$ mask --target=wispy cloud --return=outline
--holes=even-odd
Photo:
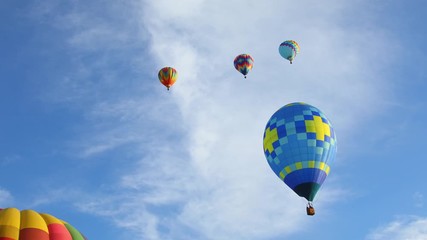
[[[330,1],[312,5],[279,1],[268,2],[256,1],[205,1],[197,0],[175,1],[162,0],[158,1],[135,1],[130,11],[129,6],[120,6],[115,10],[128,12],[129,18],[121,18],[111,26],[77,7],[60,19],[61,25],[71,25],[67,41],[71,49],[69,53],[80,61],[77,74],[69,76],[63,84],[73,87],[76,98],[69,98],[79,102],[91,127],[78,138],[79,155],[88,158],[131,144],[132,162],[117,168],[122,175],[111,188],[93,192],[78,200],[79,209],[101,216],[108,216],[120,227],[128,228],[144,239],[188,239],[192,237],[200,239],[264,239],[288,235],[298,230],[308,220],[304,215],[304,201],[300,199],[275,177],[265,161],[262,151],[262,136],[265,125],[271,114],[286,103],[297,101],[308,102],[324,110],[334,123],[339,139],[349,139],[354,127],[363,120],[358,116],[374,116],[385,104],[387,93],[381,71],[389,58],[381,54],[389,47],[381,30],[363,27],[363,22],[357,27],[349,27],[345,24],[352,21],[350,12],[357,6],[339,1]],[[127,58],[133,64],[141,63],[138,44],[146,46],[144,54],[153,69],[147,71],[145,63],[141,65],[143,87],[128,80],[126,89],[120,74],[127,70],[126,64],[117,64]],[[277,49],[280,42],[291,38],[299,42],[302,50],[293,65],[280,58]],[[178,69],[179,80],[169,93],[155,79],[157,71],[162,66],[172,66]],[[232,61],[236,55],[245,52],[256,58],[254,68],[245,81],[233,67]],[[327,200],[320,200],[318,204],[326,209],[343,191],[325,188]],[[93,64],[82,56],[88,56],[94,51],[100,51],[100,60]],[[143,29],[146,36],[139,39],[131,35],[133,29]],[[107,16],[114,15],[113,8],[108,8]],[[114,53],[103,50],[117,47]],[[283,221],[284,216],[293,221]]]
[[[409,216],[407,217],[402,217],[383,226],[376,229],[369,234],[366,238],[368,240],[400,240],[404,239],[419,240],[427,239],[427,218],[414,216]]]
[[[7,190],[0,188],[0,208],[9,207],[13,202],[13,197],[11,193]]]
[[[413,197],[414,203],[416,207],[420,208],[424,206],[424,195],[420,192],[415,192],[413,195]]]
[[[21,156],[16,154],[12,155],[3,156],[0,160],[0,166],[5,166],[20,160],[21,158]]]

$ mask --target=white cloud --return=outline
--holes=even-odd
[[[127,198],[119,195],[100,198],[95,198],[93,193],[91,198],[87,198],[84,204],[80,204],[78,205],[82,211],[88,212],[100,216],[105,217],[113,221],[117,226],[131,230],[139,236],[145,239],[160,239],[159,234],[157,229],[158,225],[158,217],[148,211],[145,207],[145,205],[137,204],[136,200],[131,198]],[[133,197],[139,196],[138,194]]]
[[[133,151],[139,154],[138,164],[127,166],[117,185],[103,192],[93,193],[78,204],[82,210],[112,218],[118,226],[130,229],[145,239],[188,239],[190,235],[197,239],[265,239],[288,235],[298,230],[308,220],[304,213],[305,203],[276,178],[266,162],[262,152],[262,135],[267,119],[280,107],[290,102],[303,101],[317,106],[327,114],[335,125],[339,140],[348,138],[354,127],[363,120],[358,116],[374,116],[383,106],[387,93],[381,71],[388,58],[383,53],[389,46],[382,31],[362,27],[347,27],[344,23],[354,21],[345,14],[360,6],[333,0],[311,5],[289,1],[224,1],[191,0],[181,1],[143,1],[128,15],[149,33],[150,62],[159,69],[164,66],[173,66],[179,71],[179,79],[170,92],[153,90],[147,97],[141,97],[135,92],[118,92],[119,97],[97,100],[102,92],[78,91],[91,84],[84,81],[72,81],[80,95],[93,96],[94,103],[87,106],[87,116],[94,126],[88,137],[81,145],[81,155],[88,157],[128,144],[135,144]],[[98,47],[97,38],[118,35],[112,38],[112,44],[128,43],[130,31],[98,22],[91,27],[81,27],[89,20],[76,11],[61,20],[76,23],[68,42],[75,48],[88,52],[110,46],[103,41]],[[295,39],[301,45],[301,52],[292,65],[280,58],[277,49],[282,40]],[[255,59],[254,68],[246,80],[233,68],[233,58],[243,52],[250,53]],[[325,188],[326,193],[316,204],[319,214],[340,196],[340,190]],[[86,80],[92,79],[90,67],[108,71],[110,61],[98,65],[84,66],[81,75]],[[105,82],[96,82],[104,90],[123,80],[112,72]],[[129,61],[139,63],[141,59],[132,54]],[[148,77],[142,80],[151,87],[155,86]],[[143,37],[139,44],[148,44]],[[135,43],[126,46],[133,48]]]
[[[427,218],[413,216],[411,217],[403,217],[389,223],[382,227],[377,228],[368,235],[366,239],[369,240],[422,240],[427,239]]]
[[[12,194],[8,191],[4,189],[0,188],[0,208],[8,207],[12,204],[13,200],[13,198]]]
[[[273,112],[286,103],[297,101],[305,101],[318,106],[327,113],[335,124],[339,138],[346,138],[345,131],[352,132],[347,126],[355,126],[360,120],[359,115],[378,110],[377,106],[383,106],[382,98],[386,96],[386,91],[379,93],[383,80],[377,63],[368,61],[376,56],[382,64],[386,56],[376,55],[388,45],[383,43],[381,33],[359,28],[349,30],[339,23],[352,20],[344,17],[340,11],[349,11],[350,6],[331,1],[327,4],[321,4],[324,9],[287,2],[271,4],[251,1],[244,5],[237,1],[212,2],[208,1],[194,1],[192,6],[168,0],[168,4],[161,2],[149,2],[145,7],[145,24],[152,37],[152,52],[161,64],[175,66],[181,74],[176,86],[172,90],[188,130],[188,147],[192,166],[199,175],[196,180],[207,184],[207,193],[197,193],[197,199],[188,198],[178,219],[204,234],[204,238],[226,239],[233,235],[245,239],[256,239],[288,234],[299,229],[297,225],[305,223],[306,219],[294,206],[301,206],[293,194],[289,194],[279,184],[273,188],[267,188],[274,177],[265,162],[261,146],[262,132],[266,122]],[[301,53],[292,65],[280,58],[276,50],[280,42],[292,37],[300,43]],[[241,52],[249,52],[255,59],[254,69],[245,81],[232,67],[232,59]],[[282,213],[294,221],[282,221],[283,215],[277,213]],[[367,105],[375,106],[366,110]],[[337,8],[329,8],[332,4]]]
[[[136,1],[130,1],[110,2],[101,6],[102,2],[96,1],[82,4],[80,1],[67,2],[67,3],[55,0],[48,0],[41,3],[37,3],[32,6],[30,15],[42,21],[43,23],[54,27],[61,32],[66,32],[68,39],[67,43],[76,50],[77,49],[86,52],[97,51],[95,50],[109,51],[115,49],[125,49],[136,45],[136,40],[141,38],[140,31],[133,22],[133,20],[129,18],[129,14],[136,15],[134,11],[140,9],[135,7]]]
[[[16,154],[11,155],[3,156],[0,160],[0,166],[5,166],[15,162],[21,159],[21,156]]]
[[[416,192],[413,194],[413,198],[415,206],[421,208],[424,206],[424,195],[420,192]]]

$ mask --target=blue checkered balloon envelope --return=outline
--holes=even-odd
[[[270,166],[277,176],[285,182],[294,192],[310,201],[312,201],[329,173],[330,169],[329,165],[334,159],[337,151],[335,133],[329,121],[323,113],[317,108],[305,103],[291,103],[281,108],[272,115],[265,128],[263,143],[264,151],[266,158]]]

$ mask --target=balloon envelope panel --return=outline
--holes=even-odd
[[[317,192],[329,173],[330,169],[329,163],[335,158],[336,150],[336,139],[334,129],[324,114],[317,108],[304,103],[292,103],[283,107],[273,114],[267,124],[265,130],[263,143],[265,156],[270,166],[277,176],[281,179],[293,190],[300,196],[305,198],[309,201],[313,200]]]
[[[48,214],[38,213],[32,210],[24,210],[20,211],[15,208],[7,208],[5,209],[0,209],[0,240],[85,240],[86,238],[77,230],[67,223]]]

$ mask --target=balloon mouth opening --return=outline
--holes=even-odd
[[[294,188],[293,189],[294,192],[301,197],[304,197],[307,201],[312,202],[316,194],[320,188],[321,186],[321,184],[313,182],[307,182],[298,185]]]

